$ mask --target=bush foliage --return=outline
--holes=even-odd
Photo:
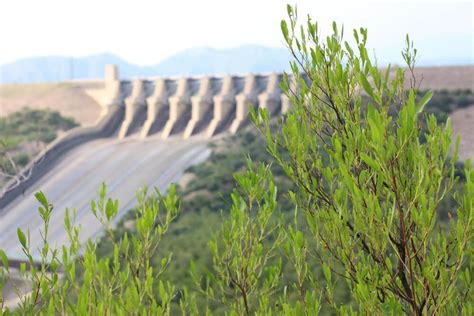
[[[56,136],[58,130],[68,130],[78,125],[73,120],[62,117],[58,112],[49,110],[39,110],[26,108],[26,109],[13,113],[5,117],[0,117],[0,133],[4,142],[13,147],[24,141],[39,141],[47,143],[51,142]]]
[[[58,131],[65,131],[77,126],[78,124],[71,119],[63,117],[57,112],[49,110],[25,109],[15,112],[5,117],[0,117],[0,171],[7,174],[13,175],[20,170],[17,168],[24,167],[37,152],[23,148],[27,142],[32,142],[42,144],[46,144],[52,141],[56,138]]]

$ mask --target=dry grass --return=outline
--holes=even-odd
[[[469,66],[436,67],[420,67],[415,69],[415,75],[421,82],[420,89],[426,89],[439,90],[443,89],[450,90],[469,89],[474,90],[474,64]]]
[[[60,112],[62,116],[69,117],[82,125],[90,125],[94,123],[99,116],[101,110],[99,104],[88,95],[86,93],[82,87],[73,83],[53,83],[51,84],[8,84],[0,85],[0,116],[5,116],[26,107],[37,109],[50,109]]]
[[[474,104],[468,107],[463,109],[459,109],[455,111],[451,114],[451,118],[453,123],[453,134],[454,136],[458,134],[460,135],[460,139],[459,150],[460,159],[464,160],[470,158],[474,161]]]

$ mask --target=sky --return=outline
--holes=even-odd
[[[60,55],[79,57],[100,53],[112,53],[138,65],[156,64],[168,56],[186,49],[198,47],[229,48],[247,44],[258,44],[273,47],[284,47],[279,26],[281,19],[286,17],[286,1],[274,0],[241,0],[237,1],[217,0],[135,0],[131,1],[109,0],[8,0],[0,2],[0,64],[35,56]],[[309,1],[292,1],[297,5],[300,19],[304,20],[308,14],[319,23],[322,34],[331,29],[331,22],[335,21],[345,26],[347,36],[351,34],[350,30],[355,27],[367,27],[369,31],[369,45],[381,63],[401,63],[400,51],[404,45],[405,34],[409,33],[419,51],[419,64],[440,64],[467,63],[474,64],[474,42],[473,1],[421,0],[397,1],[366,1],[362,0],[342,1],[315,0]]]

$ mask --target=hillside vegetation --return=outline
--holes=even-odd
[[[0,117],[0,171],[4,174],[3,178],[0,174],[0,188],[3,181],[7,180],[5,175],[13,175],[23,167],[43,148],[57,137],[58,133],[66,131],[78,125],[71,119],[63,117],[57,112],[48,110],[35,110],[27,108],[20,111],[12,113],[5,117]]]

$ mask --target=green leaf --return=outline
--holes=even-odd
[[[417,113],[416,111],[415,113],[415,94],[413,89],[410,89],[409,94],[407,100],[407,109],[409,118],[413,118]]]
[[[0,258],[2,261],[4,267],[8,270],[8,259],[5,252],[4,251],[0,249]]]
[[[422,112],[425,106],[431,99],[433,95],[433,93],[431,90],[425,93],[425,94],[420,101],[416,107],[416,113],[418,114]]]
[[[26,272],[26,264],[25,262],[21,262],[20,265],[20,272],[22,276],[24,276]]]
[[[45,209],[48,209],[49,207],[47,200],[43,192],[40,191],[34,194],[36,198]]]
[[[352,58],[354,54],[352,49],[348,43],[348,42],[345,41],[344,43],[346,50],[351,58]]]
[[[380,171],[380,167],[377,164],[370,156],[365,153],[362,152],[361,155],[361,159],[369,166],[375,171]]]
[[[375,99],[374,92],[372,87],[365,76],[361,73],[359,77],[360,79],[360,81],[366,93],[373,99]]]
[[[169,259],[169,257],[164,257],[166,258],[162,258],[161,263],[161,269],[163,269],[163,271],[169,262],[170,257]]]
[[[114,203],[113,202],[111,198],[110,197],[107,201],[106,206],[106,216],[108,220],[112,219],[115,215],[116,212]]]
[[[104,201],[105,199],[106,191],[106,187],[105,182],[102,182],[99,194],[100,200],[100,201]]]
[[[96,205],[94,200],[91,200],[90,207],[92,212],[95,217],[97,217]]]
[[[285,20],[282,20],[281,23],[281,30],[283,34],[285,40],[288,44],[289,38],[289,36],[287,24]]]
[[[69,209],[67,207],[65,211],[66,213],[64,217],[64,225],[67,231],[69,231],[71,226],[70,223],[69,213]]]
[[[302,248],[304,245],[304,238],[302,233],[300,232],[302,231],[298,231],[296,234],[295,240],[296,244],[296,245],[298,248]]]
[[[357,44],[359,44],[359,38],[358,33],[356,29],[353,30],[353,35],[355,39]]]
[[[166,293],[164,285],[162,281],[160,281],[159,285],[159,289],[160,299],[164,300],[166,297]]]
[[[392,263],[389,257],[386,257],[385,259],[385,263],[388,269],[388,270],[392,270]]]
[[[329,266],[325,263],[323,263],[323,273],[328,284],[331,283],[331,272]]]
[[[19,227],[17,230],[17,232],[18,238],[21,244],[25,249],[26,247],[26,239],[25,235]]]

